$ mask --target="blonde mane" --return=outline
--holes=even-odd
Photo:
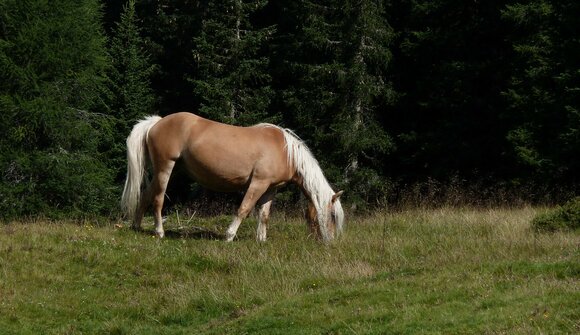
[[[328,209],[332,201],[332,198],[335,193],[326,179],[318,162],[304,142],[291,130],[286,128],[282,128],[275,125],[262,123],[255,126],[262,127],[273,127],[279,129],[283,134],[285,139],[288,163],[295,167],[296,171],[303,178],[303,186],[305,190],[309,194],[314,205],[317,211],[318,220],[323,240],[327,241],[331,239],[327,225],[328,217],[331,213]],[[344,215],[340,201],[336,200],[334,204],[334,213],[337,227],[337,235],[341,233],[343,229]]]

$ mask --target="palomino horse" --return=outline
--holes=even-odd
[[[155,231],[160,238],[164,236],[161,212],[167,185],[176,161],[182,160],[191,176],[203,186],[216,191],[246,191],[237,213],[226,234],[226,241],[232,241],[242,221],[251,211],[255,205],[259,206],[257,241],[265,241],[270,208],[276,189],[289,182],[297,183],[309,201],[307,216],[311,232],[324,241],[330,241],[343,230],[344,213],[339,198],[343,191],[334,193],[317,162],[305,144],[292,131],[270,124],[260,124],[249,127],[238,127],[211,121],[190,113],[177,113],[165,117],[151,116],[137,123],[127,139],[128,172],[121,203],[125,212],[133,221],[133,228],[139,229],[145,210],[152,204],[154,209]],[[153,168],[153,179],[144,192],[140,192],[148,158]]]

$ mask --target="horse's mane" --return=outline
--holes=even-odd
[[[335,193],[326,179],[318,162],[304,142],[292,130],[267,123],[262,123],[255,126],[258,127],[273,127],[279,129],[283,134],[285,139],[288,163],[295,167],[296,171],[303,179],[303,187],[310,195],[312,201],[316,208],[322,235],[324,240],[329,240],[327,224],[329,212],[327,208],[332,201],[332,197]],[[340,202],[336,200],[334,210],[335,210],[337,229],[337,233],[341,233],[343,228],[344,214]]]

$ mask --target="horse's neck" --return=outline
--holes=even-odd
[[[304,177],[297,173],[296,173],[292,179],[292,180],[301,190],[304,195],[308,200],[310,202],[317,207],[319,206],[322,194],[323,188],[317,188],[311,189],[305,182]],[[330,188],[330,185],[327,186]]]
[[[333,192],[320,167],[319,164],[310,151],[306,146],[295,134],[288,130],[283,130],[285,138],[289,164],[294,170],[294,175],[293,179],[295,183],[299,185],[305,195],[314,203],[317,208],[321,208],[324,205],[329,202]]]
[[[306,188],[304,184],[304,178],[300,175],[297,173],[295,173],[295,174],[292,179],[292,180],[301,190],[304,195],[308,200],[310,202],[312,202],[312,198],[311,191],[306,189]]]

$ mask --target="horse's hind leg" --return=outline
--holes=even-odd
[[[273,190],[269,190],[260,198],[258,202],[259,210],[258,222],[257,233],[256,237],[257,241],[262,242],[266,241],[267,233],[267,226],[270,214],[270,210],[275,192]]]
[[[164,233],[162,217],[162,209],[164,201],[165,193],[170,176],[176,161],[169,160],[155,167],[155,174],[151,185],[152,191],[152,197],[156,235],[161,238],[164,238]]]
[[[152,188],[150,184],[145,190],[142,195],[137,211],[132,224],[132,229],[136,230],[137,231],[141,230],[141,225],[145,212],[150,205],[151,204]]]

